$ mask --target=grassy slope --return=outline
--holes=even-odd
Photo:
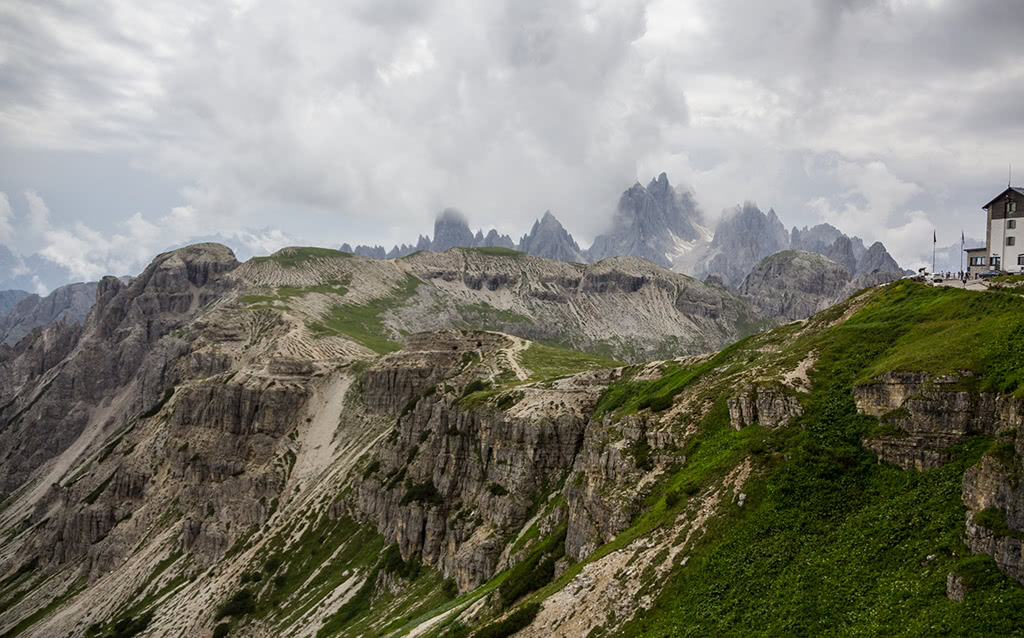
[[[562,348],[559,348],[531,342],[529,346],[521,355],[521,362],[531,373],[530,381],[556,378],[591,370],[599,370],[619,367],[622,363],[609,359]]]
[[[879,463],[858,444],[874,420],[857,414],[850,392],[854,384],[891,369],[924,370],[941,373],[964,368],[979,373],[978,386],[1012,392],[1019,386],[1024,357],[1012,365],[993,365],[1017,346],[1024,319],[1024,302],[1013,296],[931,288],[903,281],[882,291],[851,319],[835,327],[801,337],[777,357],[793,363],[813,350],[819,353],[800,429],[765,432],[760,428],[728,429],[720,401],[730,393],[727,382],[718,386],[719,406],[708,415],[684,468],[667,479],[654,498],[674,486],[694,485],[690,492],[721,475],[746,453],[753,454],[761,471],[747,486],[747,507],[729,506],[712,524],[685,567],[677,567],[650,612],[608,633],[624,636],[676,636],[748,633],[767,635],[1014,635],[1024,624],[1024,589],[999,573],[988,557],[970,557],[961,540],[966,514],[959,494],[963,472],[981,456],[989,441],[979,438],[959,449],[952,464],[927,472],[907,472]],[[665,381],[629,385],[641,395],[673,392],[712,370],[706,365],[669,371]],[[610,545],[619,545],[668,520],[664,501],[656,500],[631,528]],[[771,335],[742,342],[717,357],[715,375],[746,361]],[[944,596],[948,572],[961,571],[976,587],[963,603],[953,603]],[[627,411],[637,408],[629,398],[610,408]]]
[[[416,293],[417,288],[422,282],[414,277],[408,275],[406,281],[388,296],[377,299],[366,305],[342,305],[334,307],[321,321],[314,323],[311,327],[314,333],[324,335],[344,335],[380,354],[397,351],[401,346],[390,338],[390,333],[385,327],[381,318],[383,314],[400,306]]]

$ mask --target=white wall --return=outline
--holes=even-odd
[[[1022,267],[1017,265],[1018,255],[1024,254],[1024,219],[1019,218],[1015,220],[995,219],[991,220],[991,244],[989,248],[989,256],[999,256],[1001,260],[1001,269],[1012,272],[1020,271]],[[1006,236],[1015,236],[1015,246],[1006,246]],[[1006,221],[1016,221],[1016,229],[1006,229]]]

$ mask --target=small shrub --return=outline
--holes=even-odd
[[[447,599],[455,599],[458,595],[458,587],[454,579],[447,579],[442,582],[442,592]]]
[[[402,559],[400,551],[397,544],[392,544],[386,549],[382,558],[382,569],[387,573],[393,574],[411,581],[416,579],[419,575],[421,566],[419,562],[412,558],[407,561]]]
[[[532,550],[529,556],[510,570],[506,578],[499,587],[502,601],[504,606],[509,606],[527,594],[548,584],[554,577],[555,562],[564,556],[566,532],[564,528],[560,532],[548,537],[545,541]]]
[[[215,627],[213,634],[213,638],[223,638],[229,635],[230,631],[230,624],[222,622]]]
[[[266,561],[264,565],[263,569],[267,574],[271,574],[277,571],[277,569],[282,565],[282,559],[279,555],[275,554],[270,556]]]
[[[498,497],[507,495],[508,491],[505,487],[497,483],[491,483],[488,487],[488,491],[493,495]]]
[[[489,382],[481,380],[475,380],[466,385],[463,392],[462,397],[465,397],[476,392],[488,389],[490,386]]]
[[[668,491],[665,496],[665,500],[666,508],[671,508],[678,504],[681,501],[682,497],[680,490],[676,489]]]
[[[255,603],[253,595],[250,590],[244,588],[238,591],[218,608],[215,619],[218,620],[227,616],[240,617],[252,612],[255,608]]]
[[[421,502],[428,505],[441,505],[443,502],[443,498],[434,485],[432,481],[428,479],[426,482],[410,485],[400,501],[401,506],[413,502]]]
[[[123,618],[116,622],[111,633],[109,634],[110,638],[130,638],[141,633],[147,628],[153,617],[153,612],[151,611],[136,618],[129,617]]]
[[[254,583],[259,583],[262,579],[262,573],[256,570],[252,570],[242,574],[241,579],[242,584]]]
[[[1009,527],[1005,514],[997,508],[993,507],[988,507],[975,514],[973,519],[975,524],[986,528],[993,532],[996,536],[1003,537],[1011,537],[1020,540],[1024,540],[1024,532],[1019,531]]]
[[[637,440],[630,448],[630,453],[633,458],[635,465],[638,469],[646,472],[654,469],[654,464],[651,458],[651,449],[645,437]]]
[[[651,397],[649,400],[645,401],[647,407],[653,412],[661,412],[670,408],[673,404],[673,395],[657,395],[659,396]]]
[[[476,638],[506,638],[527,627],[535,619],[541,608],[540,603],[531,603],[517,610],[501,621],[489,624],[474,634]]]
[[[380,459],[376,459],[370,463],[364,471],[362,476],[363,480],[367,480],[371,476],[379,471],[381,467]]]

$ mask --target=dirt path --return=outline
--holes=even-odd
[[[528,348],[530,343],[517,337],[511,337],[512,341],[511,345],[503,351],[508,361],[508,363],[520,381],[524,381],[528,379],[530,375],[522,366],[520,360],[520,354]]]

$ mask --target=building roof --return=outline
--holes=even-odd
[[[987,247],[982,247],[972,248],[968,248],[962,249],[967,252],[978,251],[983,251],[987,250]]]
[[[1024,196],[1024,187],[1014,187],[1010,186],[995,197],[989,202],[985,204],[982,208],[986,209],[992,204],[1004,196],[1011,191],[1013,191],[1020,195]]]

